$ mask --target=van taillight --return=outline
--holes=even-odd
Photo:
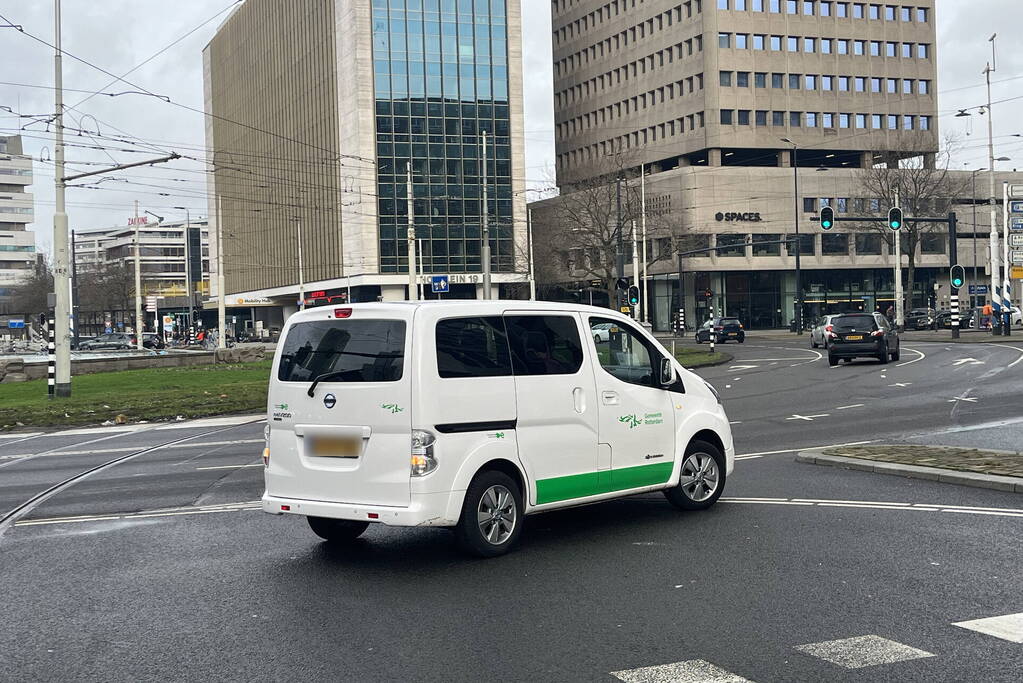
[[[349,318],[352,314],[352,308],[334,308],[334,314],[335,318]]]

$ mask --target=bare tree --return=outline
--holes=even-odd
[[[99,265],[84,272],[79,272],[77,279],[78,305],[80,312],[103,312],[119,310],[129,310],[133,304],[135,294],[134,287],[134,270],[121,261],[116,261]]]
[[[966,190],[967,180],[956,178],[949,170],[951,154],[957,146],[955,138],[947,137],[931,163],[929,150],[921,146],[917,138],[907,137],[894,147],[918,153],[917,156],[899,161],[893,160],[862,170],[859,174],[860,188],[868,199],[865,207],[866,213],[885,217],[889,208],[899,205],[906,218],[929,216],[945,216]],[[901,235],[901,250],[908,259],[906,288],[911,302],[915,278],[917,249],[925,235],[946,232],[946,225],[941,223],[915,223],[906,221],[898,232],[889,229],[886,222],[873,222],[853,227],[854,231],[876,233],[893,251],[896,235]]]
[[[31,276],[22,282],[10,288],[11,301],[9,306],[11,311],[25,314],[35,321],[40,313],[47,313],[49,309],[47,305],[47,294],[54,291],[53,276],[49,260],[45,259],[37,264],[33,269]]]

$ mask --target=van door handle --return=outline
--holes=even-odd
[[[584,413],[586,409],[585,393],[582,387],[576,387],[573,391],[574,408],[576,412],[580,414]]]
[[[601,395],[603,403],[606,405],[619,405],[618,396],[617,392],[611,391],[604,391]]]

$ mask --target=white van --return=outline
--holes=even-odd
[[[269,390],[263,511],[305,515],[314,533],[334,543],[355,539],[373,522],[391,525],[453,527],[462,547],[483,557],[503,554],[517,541],[525,515],[661,489],[675,506],[687,510],[706,509],[718,499],[735,462],[729,423],[714,388],[676,362],[654,338],[630,318],[606,309],[559,303],[499,300],[372,303],[310,309],[289,317],[277,348]]]

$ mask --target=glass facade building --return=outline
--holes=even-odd
[[[372,44],[376,147],[376,197],[378,216],[380,273],[408,273],[407,224],[407,167],[411,164],[414,222],[420,251],[419,270],[424,273],[481,273],[481,226],[483,218],[483,133],[487,135],[487,206],[493,273],[514,271],[514,240],[511,131],[507,13],[506,0],[372,0]]]

